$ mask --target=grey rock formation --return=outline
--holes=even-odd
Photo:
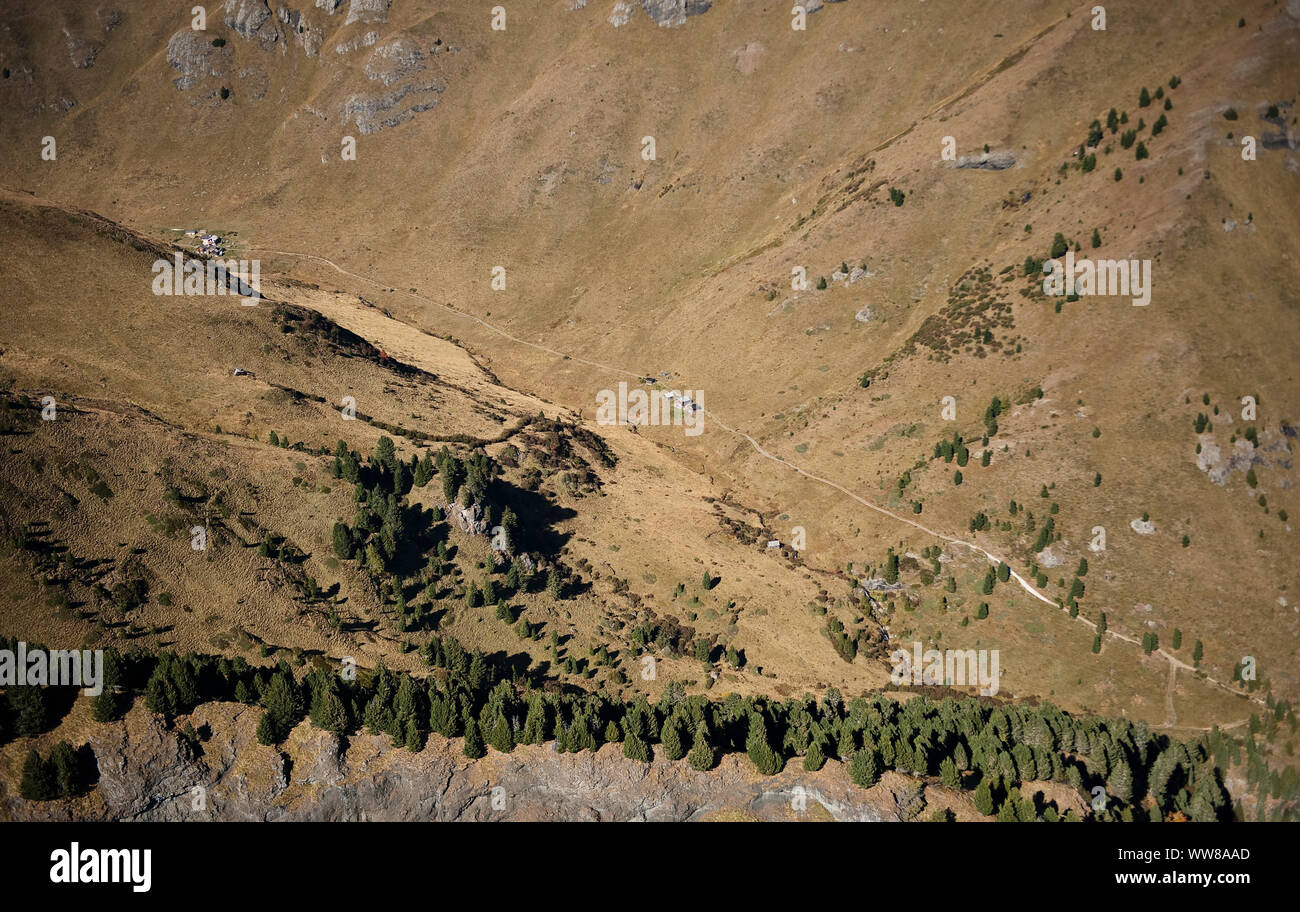
[[[425,55],[416,41],[405,37],[400,37],[392,41],[376,46],[364,68],[367,78],[380,82],[387,87],[425,69]]]
[[[491,532],[489,520],[478,503],[467,507],[455,502],[444,506],[444,513],[450,522],[454,522],[460,530],[468,534],[477,535],[487,535]]]
[[[999,171],[1007,169],[1015,165],[1016,161],[1014,155],[1008,151],[983,152],[980,156],[961,156],[956,160],[955,167],[959,169],[975,169]]]
[[[1268,461],[1260,453],[1252,442],[1242,437],[1234,443],[1231,451],[1225,457],[1221,448],[1211,435],[1205,434],[1200,437],[1201,450],[1197,457],[1197,466],[1200,471],[1205,472],[1210,480],[1217,485],[1224,486],[1233,472],[1245,473],[1256,466],[1267,465]]]
[[[370,23],[385,23],[392,0],[350,0],[348,12],[345,22],[347,26],[357,22]]]
[[[627,24],[632,18],[636,10],[635,5],[627,0],[619,0],[615,4],[608,19],[609,23],[617,28]]]
[[[712,0],[642,0],[641,4],[643,11],[661,27],[678,27],[685,24],[688,17],[705,13],[711,8]]]
[[[342,119],[354,121],[360,133],[366,135],[406,122],[419,113],[435,108],[446,85],[438,81],[429,83],[405,85],[390,92],[373,94],[355,94],[348,97],[341,105],[340,112]]]
[[[230,52],[224,48],[216,48],[199,33],[186,29],[174,34],[168,42],[167,55],[168,63],[182,75],[173,82],[179,89],[186,90],[194,86],[204,76],[219,77],[225,75],[230,65]]]
[[[882,578],[876,579],[868,579],[860,581],[860,587],[867,593],[879,591],[901,591],[907,589],[906,584],[900,581],[890,583]]]
[[[378,32],[374,31],[369,31],[360,36],[355,36],[347,42],[343,42],[335,46],[335,53],[341,55],[362,47],[369,47],[373,46],[378,42],[379,36]]]
[[[297,44],[302,47],[307,57],[317,57],[324,38],[323,31],[319,28],[312,26],[305,13],[283,7],[278,7],[276,15]]]
[[[264,47],[272,47],[280,40],[281,36],[266,0],[226,0],[223,9],[223,23],[241,37],[247,40],[257,39]]]

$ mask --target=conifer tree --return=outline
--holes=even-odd
[[[943,784],[949,788],[959,788],[961,784],[961,776],[954,761],[951,757],[947,757],[940,763],[940,777]]]
[[[1119,800],[1126,803],[1132,799],[1133,779],[1133,771],[1127,756],[1121,752],[1110,772],[1110,776],[1107,782],[1107,792]]]
[[[421,731],[414,718],[410,718],[407,722],[406,726],[404,744],[407,749],[413,753],[418,753],[423,750],[426,740],[425,734]]]
[[[486,755],[486,749],[476,721],[471,715],[465,721],[465,731],[463,747],[463,754],[470,759],[479,759]]]
[[[323,686],[313,691],[313,702],[310,716],[313,726],[322,730],[342,734],[347,730],[349,722],[348,714],[341,698],[333,687]]]
[[[810,743],[802,762],[803,770],[810,772],[815,772],[821,769],[825,762],[825,758],[819,738],[814,738]]]
[[[643,762],[649,762],[651,758],[651,753],[647,744],[634,732],[629,732],[623,740],[623,753],[626,758]]]
[[[529,700],[529,707],[525,720],[524,728],[521,734],[521,742],[527,744],[541,744],[545,739],[544,731],[545,721],[545,705],[540,695],[534,693]]]
[[[714,751],[709,742],[707,731],[702,724],[696,727],[694,742],[687,758],[692,768],[700,772],[704,772],[712,769],[716,762],[716,757]]]
[[[510,724],[503,710],[499,709],[490,734],[489,742],[493,748],[502,753],[509,753],[515,748],[515,742]]]
[[[430,701],[430,715],[429,719],[430,729],[445,737],[449,737],[453,734],[451,725],[452,715],[452,710],[449,700],[439,694],[432,697]]]
[[[277,672],[273,676],[264,702],[274,735],[274,742],[282,740],[297,721],[302,711],[301,701],[297,686],[293,681],[291,676],[283,672]]]
[[[336,556],[341,559],[350,559],[353,555],[353,547],[351,535],[348,526],[337,521],[332,528],[332,544]]]
[[[256,736],[259,743],[264,745],[271,746],[277,743],[278,739],[275,730],[271,721],[269,713],[264,712],[259,722],[256,732]]]
[[[857,749],[856,739],[853,730],[847,726],[842,726],[837,740],[836,753],[843,760],[848,760]]]
[[[746,750],[749,758],[759,772],[764,775],[773,775],[779,771],[783,765],[782,759],[772,748],[768,740],[766,724],[761,713],[755,712],[750,715],[748,735],[746,741]]]
[[[661,740],[667,759],[673,761],[680,760],[687,752],[682,740],[679,723],[676,717],[671,717],[666,721],[661,734]]]
[[[118,692],[115,686],[105,682],[102,691],[92,699],[91,706],[92,718],[98,722],[108,722],[115,721],[121,717],[129,707],[130,703],[129,695]],[[239,699],[238,692],[235,699],[240,702],[246,702]],[[237,687],[243,685],[242,680]]]
[[[75,795],[81,790],[82,782],[77,753],[66,740],[61,740],[53,748],[48,762],[54,776],[58,797],[67,797]]]
[[[25,761],[20,786],[20,793],[23,798],[29,800],[52,800],[58,796],[57,783],[52,765],[41,758],[37,751],[30,750]]]
[[[850,761],[849,770],[852,781],[861,788],[869,788],[875,785],[879,780],[880,772],[874,751],[865,748],[854,752]]]

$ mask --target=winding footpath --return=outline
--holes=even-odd
[[[702,408],[702,412],[725,431],[747,441],[758,455],[791,470],[808,479],[835,490],[867,508],[949,544],[964,547],[981,555],[995,566],[1006,562],[1011,576],[1031,597],[1057,610],[1067,610],[1039,592],[1035,586],[1010,567],[1010,563],[975,543],[946,535],[870,501],[831,480],[815,474],[790,461],[768,451],[752,436],[728,425],[715,412]],[[439,308],[448,313],[473,323],[512,342],[573,362],[617,374],[642,379],[642,374],[619,367],[585,359],[518,337],[483,319],[417,293],[405,291],[345,269],[326,257],[298,252],[255,247],[249,250],[317,262],[357,281],[381,290],[388,290]],[[1154,652],[1169,662],[1170,669],[1166,695],[1167,719],[1162,728],[1177,728],[1173,701],[1177,670],[1197,673],[1197,668],[1178,659],[1163,649]],[[1262,706],[1266,705],[1265,699],[1247,694],[1205,674],[1200,674],[1201,681]],[[1138,647],[1143,645],[1138,639],[1107,629],[1104,635]],[[1096,631],[1096,623],[1078,614],[1075,620]],[[1224,729],[1239,727],[1250,720],[1246,719],[1220,726]]]

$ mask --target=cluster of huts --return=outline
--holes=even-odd
[[[219,235],[207,233],[201,229],[185,231],[185,236],[198,239],[198,253],[204,256],[219,257],[225,255],[227,249],[224,239]]]

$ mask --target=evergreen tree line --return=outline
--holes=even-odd
[[[870,788],[885,770],[938,778],[948,787],[974,789],[977,806],[986,813],[1025,814],[1019,784],[1032,780],[1064,781],[1092,801],[1092,789],[1100,785],[1107,794],[1105,809],[1093,813],[1103,819],[1144,819],[1179,813],[1193,820],[1216,820],[1231,813],[1219,770],[1230,757],[1229,741],[1218,732],[1186,744],[1126,720],[1074,717],[1049,704],[1030,706],[948,696],[936,700],[923,693],[901,702],[881,694],[846,701],[832,688],[821,701],[810,696],[782,701],[731,694],[721,701],[691,695],[673,681],[654,705],[643,696],[628,702],[577,689],[551,690],[537,673],[463,647],[454,637],[433,638],[423,652],[434,673],[423,679],[379,667],[349,680],[321,665],[297,681],[288,662],[256,668],[239,657],[105,650],[105,692],[92,700],[94,718],[111,722],[129,708],[133,694],[142,693],[149,709],[170,718],[190,712],[199,702],[232,700],[264,708],[256,735],[263,744],[278,744],[306,716],[315,727],[345,736],[361,731],[387,735],[394,745],[419,751],[430,733],[462,738],[465,755],[480,758],[489,748],[506,754],[519,745],[554,741],[562,752],[579,752],[618,742],[625,757],[647,763],[655,755],[708,771],[724,753],[745,753],[759,773],[772,775],[796,758],[806,770],[816,771],[831,757],[844,761],[855,784]],[[45,782],[50,777],[33,766],[33,781]],[[13,687],[9,691],[39,691],[43,688]]]

